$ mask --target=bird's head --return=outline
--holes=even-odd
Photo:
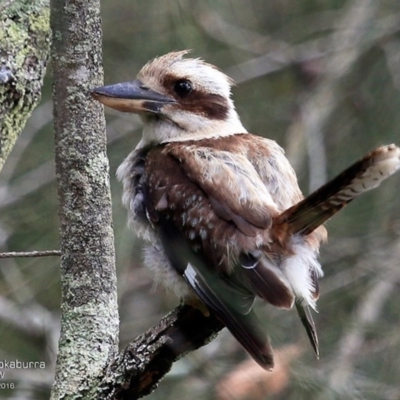
[[[199,59],[182,58],[189,51],[180,51],[166,54],[151,61],[144,66],[139,73],[136,80],[97,88],[92,90],[92,96],[105,105],[120,111],[140,114],[144,123],[143,140],[144,144],[152,142],[157,143],[186,140],[192,140],[229,135],[246,132],[240,121],[230,97],[232,80],[215,67]]]

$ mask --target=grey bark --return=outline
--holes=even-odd
[[[98,399],[107,400],[135,400],[150,394],[157,386],[160,381],[172,367],[173,363],[189,352],[199,348],[211,341],[224,326],[214,315],[205,315],[199,310],[187,305],[181,305],[164,318],[155,326],[129,344],[116,358],[107,369],[105,377],[98,390]]]
[[[58,399],[94,398],[94,392],[104,373],[105,368],[115,356],[117,351],[119,322],[117,304],[116,278],[108,160],[106,154],[105,121],[101,105],[90,98],[89,89],[102,84],[103,76],[101,53],[102,43],[100,9],[100,0],[52,0],[50,21],[53,34],[52,41],[52,62],[54,81],[53,90],[56,157],[56,174],[58,191],[61,246],[61,268],[62,302],[61,332],[54,385],[51,398]]]
[[[49,4],[49,0],[17,0],[0,3],[0,172],[29,116],[40,100],[42,84],[50,49]]]

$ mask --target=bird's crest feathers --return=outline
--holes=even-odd
[[[192,81],[197,89],[210,93],[221,94],[229,99],[231,92],[231,87],[234,81],[226,75],[215,66],[206,62],[200,58],[184,58],[185,55],[189,54],[192,50],[183,50],[169,53],[165,55],[157,57],[148,62],[139,72],[138,78],[151,87],[154,88],[168,76],[175,76],[178,78],[186,78]]]

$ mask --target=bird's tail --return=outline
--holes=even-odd
[[[361,194],[376,187],[384,180],[396,172],[400,167],[400,148],[393,144],[382,146],[369,153],[360,160],[345,170],[335,178],[275,218],[274,223],[276,230],[280,232],[279,236],[296,234],[307,235],[312,232],[354,199]]]

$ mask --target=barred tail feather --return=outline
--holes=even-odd
[[[400,167],[400,148],[393,144],[385,146],[382,146],[369,153],[360,160],[348,168],[332,180],[311,194],[301,201],[285,211],[274,220],[274,225],[278,235],[286,234],[290,235],[297,234],[307,235],[312,232],[354,199],[363,193],[379,186],[381,182],[396,172]]]

